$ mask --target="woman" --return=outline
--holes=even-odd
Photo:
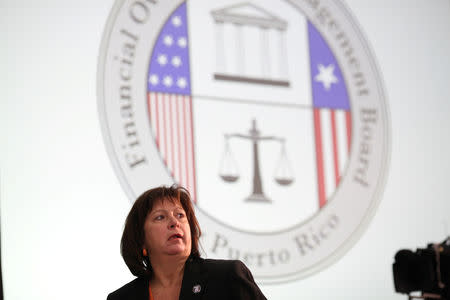
[[[241,261],[201,259],[198,246],[201,232],[191,201],[188,191],[178,186],[153,188],[143,193],[135,202],[126,220],[121,242],[121,253],[129,269],[137,278],[119,289],[108,295],[107,300],[143,300],[212,299],[216,300],[225,299],[248,299],[253,300],[266,299],[254,281],[251,273]]]

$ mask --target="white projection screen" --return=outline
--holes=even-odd
[[[107,295],[133,279],[119,252],[124,221],[134,199],[149,187],[177,182],[191,190],[202,230],[202,256],[210,258],[238,258],[246,263],[267,299],[406,299],[407,295],[395,292],[393,273],[394,257],[398,250],[424,248],[430,243],[440,243],[450,236],[450,209],[448,175],[450,171],[450,91],[448,75],[450,68],[450,2],[446,0],[375,1],[363,0],[217,0],[166,0],[48,1],[0,0],[0,57],[2,98],[0,102],[0,198],[1,272],[3,300],[106,299]]]

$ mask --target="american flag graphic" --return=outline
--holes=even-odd
[[[351,116],[349,100],[344,80],[337,61],[331,51],[322,37],[312,24],[308,22],[308,29],[313,107],[314,113],[314,138],[315,142],[319,207],[323,207],[336,189],[346,166],[349,155],[351,143]]]
[[[193,139],[194,132],[192,114],[192,104],[190,75],[186,3],[184,2],[170,15],[160,32],[154,47],[151,57],[148,75],[147,95],[148,99],[148,111],[155,142],[169,173],[176,183],[187,188],[190,192],[193,200],[196,201],[195,162],[195,157]]]

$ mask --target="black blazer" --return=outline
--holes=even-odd
[[[187,260],[185,268],[179,300],[231,300],[229,299],[238,300],[267,300],[256,284],[250,271],[241,261],[235,260],[217,260],[197,258]],[[149,300],[149,279],[146,277],[139,277],[108,295],[107,300]]]

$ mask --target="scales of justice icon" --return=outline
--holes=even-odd
[[[292,170],[286,153],[285,138],[274,136],[262,136],[256,125],[256,120],[252,119],[252,127],[247,134],[236,133],[224,134],[225,147],[220,168],[219,175],[223,181],[230,183],[236,182],[240,176],[238,166],[230,147],[229,139],[236,138],[249,140],[252,144],[253,150],[253,189],[252,194],[247,197],[245,201],[265,203],[273,202],[264,194],[260,172],[259,151],[259,143],[265,141],[274,141],[280,143],[281,149],[278,161],[275,168],[274,177],[275,182],[282,186],[287,186],[293,183],[294,179]]]

